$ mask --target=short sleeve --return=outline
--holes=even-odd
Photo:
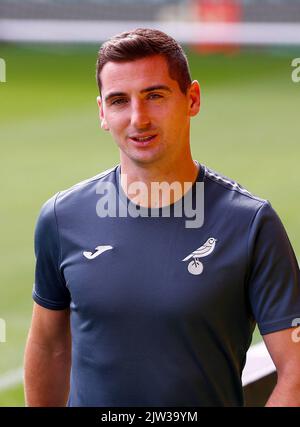
[[[32,295],[35,302],[44,307],[50,309],[58,310],[67,308],[70,304],[70,294],[61,273],[59,269],[60,257],[60,248],[58,230],[55,212],[55,202],[58,194],[46,202],[42,208],[36,224],[34,242],[36,260],[35,273],[35,281]]]
[[[268,202],[265,202],[257,212],[252,223],[249,236],[249,268],[248,291],[253,314],[262,335],[291,327],[293,319],[300,317],[300,278],[299,267],[292,247],[282,223],[276,213]]]

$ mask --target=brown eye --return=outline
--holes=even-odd
[[[152,93],[150,94],[149,95],[149,99],[158,99],[162,98],[162,95],[157,93]]]
[[[125,98],[118,98],[116,99],[111,102],[111,105],[121,105],[127,102],[127,99]]]

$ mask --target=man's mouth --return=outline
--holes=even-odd
[[[130,139],[136,143],[138,145],[145,146],[143,145],[147,145],[158,135],[149,135],[147,136],[131,136]]]

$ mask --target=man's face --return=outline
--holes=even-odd
[[[113,62],[106,63],[101,72],[102,92],[98,100],[102,128],[110,131],[121,151],[121,160],[137,163],[170,162],[174,164],[181,158],[189,148],[189,131],[190,117],[199,111],[199,86],[197,82],[193,82],[187,94],[183,94],[176,80],[170,78],[166,59],[160,55],[157,55],[136,60],[121,63]]]

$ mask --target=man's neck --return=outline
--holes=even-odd
[[[127,196],[133,203],[146,207],[162,207],[174,203],[183,197],[185,193],[189,190],[195,181],[199,171],[198,166],[193,160],[191,156],[181,161],[179,167],[178,162],[176,164],[168,163],[165,167],[159,164],[155,165],[147,165],[129,164],[121,161],[121,185],[123,190]]]

